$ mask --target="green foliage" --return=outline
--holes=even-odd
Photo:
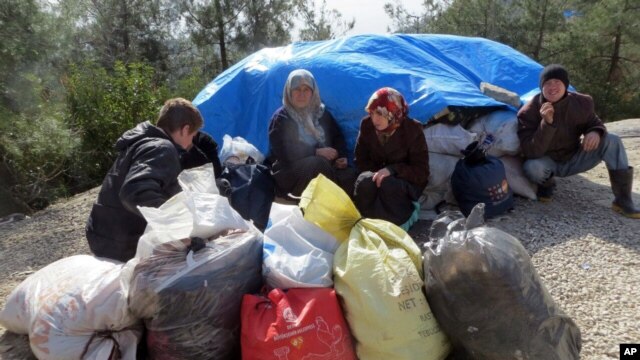
[[[180,0],[180,7],[187,24],[191,42],[201,52],[209,56],[201,58],[205,67],[215,67],[217,73],[224,71],[236,61],[250,53],[266,47],[282,46],[291,40],[290,34],[293,28],[293,22],[297,6],[310,0],[210,0],[206,1],[192,0]]]
[[[0,153],[3,162],[11,174],[13,186],[9,189],[14,196],[35,209],[40,209],[58,197],[69,194],[66,188],[66,172],[69,168],[71,155],[78,144],[77,140],[64,124],[62,111],[54,106],[40,108],[38,112],[16,114],[5,112],[6,116],[0,124]]]
[[[305,24],[304,28],[300,30],[299,36],[302,41],[315,41],[332,39],[343,35],[354,27],[355,23],[355,19],[348,21],[342,19],[342,14],[334,9],[327,9],[326,0],[322,0],[322,4],[318,12],[315,8],[315,1],[301,1],[298,6],[298,10]]]
[[[199,92],[210,82],[212,76],[203,76],[202,71],[196,69],[192,69],[192,72],[188,75],[178,80],[174,87],[170,90],[170,94],[167,98],[181,97],[187,99],[194,99]]]
[[[95,184],[100,181],[116,157],[113,146],[120,135],[140,122],[148,120],[153,121],[167,93],[167,89],[154,83],[154,69],[147,65],[138,63],[127,65],[116,62],[112,73],[94,63],[89,62],[78,66],[73,66],[66,84],[67,90],[68,124],[79,137],[81,144],[77,152],[78,161],[74,165],[74,174],[81,188]]]
[[[556,47],[570,51],[558,51],[557,60],[569,66],[573,71],[573,83],[582,92],[592,95],[596,104],[596,109],[601,117],[610,121],[624,118],[637,117],[640,112],[640,62],[640,7],[636,2],[627,0],[611,0],[602,2],[586,1],[574,2],[577,15],[569,21],[567,34],[558,40]],[[574,44],[589,44],[589,46],[578,46]]]
[[[60,0],[59,7],[66,16],[74,19],[74,42],[86,52],[89,59],[96,61],[105,67],[112,68],[117,60],[125,63],[140,62],[151,64],[158,70],[165,70],[169,65],[169,47],[172,31],[176,29],[176,24],[179,14],[173,1],[165,0],[104,0],[100,1],[84,0]]]
[[[583,0],[526,0],[510,2],[497,0],[424,0],[422,14],[411,14],[402,7],[391,3],[385,4],[385,10],[393,20],[395,31],[405,32],[445,33],[469,36],[480,36],[507,44],[530,56],[541,64],[560,63],[569,69],[572,83],[580,92],[591,94],[594,99],[597,113],[606,121],[637,117],[640,112],[640,48],[640,6],[632,0],[611,0],[605,1]]]
[[[18,112],[22,110],[20,101],[23,96],[31,93],[28,88],[24,93],[19,85],[26,82],[24,78],[30,72],[33,64],[43,57],[43,53],[48,47],[46,32],[41,28],[44,21],[44,16],[39,10],[37,4],[34,0],[3,0],[0,4],[0,48],[0,104],[12,112]]]
[[[0,85],[0,165],[3,175],[0,184],[2,193],[8,192],[14,199],[35,209],[41,208],[57,197],[65,193],[65,172],[69,163],[69,157],[77,143],[71,136],[62,119],[63,115],[55,73],[48,62],[51,50],[54,46],[51,29],[53,23],[51,15],[42,11],[37,0],[8,0],[0,3]]]

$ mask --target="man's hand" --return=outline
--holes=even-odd
[[[386,168],[383,168],[378,171],[373,175],[372,180],[377,184],[375,185],[379,188],[380,187],[383,180],[387,177],[391,175],[390,171]]]
[[[553,120],[554,112],[553,104],[550,102],[546,102],[541,106],[540,110],[540,114],[545,122],[550,125],[553,124]]]
[[[316,155],[319,156],[323,157],[329,161],[331,161],[335,160],[338,156],[338,151],[330,147],[322,147],[324,148],[320,148],[316,149]]]
[[[348,161],[347,163],[347,158],[343,157],[344,158],[339,158],[335,160],[334,165],[337,169],[343,169],[347,167]]]
[[[599,132],[595,131],[591,131],[584,136],[582,143],[582,147],[585,152],[593,151],[594,150],[598,148],[600,141],[601,137]]]

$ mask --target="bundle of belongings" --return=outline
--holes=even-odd
[[[285,359],[323,359],[356,360],[352,338],[334,289],[328,288],[294,288],[286,290],[276,288],[264,295],[245,294],[242,305],[242,360]]]
[[[504,166],[498,158],[486,155],[486,149],[485,142],[481,143],[474,141],[463,151],[464,157],[457,162],[451,177],[451,187],[459,207],[463,214],[468,215],[476,204],[481,203],[485,205],[485,216],[492,217],[501,214],[513,207],[513,194],[507,182]]]
[[[8,297],[4,308],[0,314],[0,324],[8,330],[18,334],[28,334],[32,353],[39,359],[63,360],[72,359],[136,359],[136,348],[143,332],[143,326],[139,320],[129,312],[125,286],[121,283],[122,263],[93,257],[88,255],[77,255],[59,260],[44,267],[28,277]]]
[[[432,314],[423,290],[422,258],[418,247],[405,231],[393,224],[383,220],[362,218],[347,194],[342,189],[321,174],[308,185],[302,195],[300,205],[305,219],[333,236],[339,243],[333,258],[333,281],[335,290],[341,299],[347,322],[356,342],[357,356],[362,359],[445,359],[449,353],[449,343]]]
[[[188,170],[180,174],[179,181],[183,191],[169,200],[159,208],[140,208],[148,224],[145,233],[140,239],[136,256],[126,266],[130,268],[128,298],[129,309],[138,318],[143,319],[147,330],[146,343],[150,357],[158,359],[213,359],[238,357],[240,349],[240,306],[244,294],[259,291],[263,284],[260,274],[262,258],[262,233],[248,221],[243,219],[230,205],[228,199],[218,194],[210,180],[213,175],[213,168],[209,164],[202,167]]]
[[[221,189],[221,193],[227,193],[231,205],[244,219],[252,220],[257,228],[262,231],[266,229],[272,202],[275,197],[275,185],[268,166],[262,164],[265,159],[264,155],[251,144],[241,137],[232,138],[227,134],[223,138],[223,144],[219,158],[223,166],[223,170],[218,183],[225,184],[226,189]]]
[[[537,273],[526,250],[517,239],[500,230],[483,225],[484,204],[478,204],[466,219],[458,212],[446,212],[434,221],[430,231],[428,247],[424,254],[424,265],[427,298],[435,316],[454,347],[456,359],[481,359],[492,360],[515,359],[578,359],[581,348],[581,337],[579,329],[572,319],[563,313],[551,297]]]
[[[438,212],[443,204],[458,204],[466,215],[476,203],[482,202],[487,205],[486,217],[492,217],[502,212],[510,206],[503,205],[503,210],[491,204],[497,202],[487,192],[495,194],[504,188],[506,194],[511,193],[533,200],[537,199],[536,194],[537,186],[526,178],[522,169],[523,160],[517,131],[518,123],[515,109],[520,103],[504,89],[497,89],[505,93],[509,104],[515,107],[475,107],[449,106],[427,122],[424,131],[429,150],[430,177],[421,199],[421,209],[425,211],[434,210]],[[478,186],[463,193],[464,188],[456,187],[452,184],[454,169],[465,167],[467,178],[473,179]],[[472,144],[479,144],[485,156],[482,168],[475,166],[471,167],[468,160],[463,165],[458,161],[462,158],[468,158]],[[489,84],[484,84],[485,90],[497,88]],[[507,180],[504,184],[498,184],[497,177]],[[490,182],[500,186],[489,190]],[[464,199],[465,205],[460,205],[460,198]],[[458,175],[464,170],[458,169]],[[476,194],[475,198],[469,194]]]
[[[302,194],[299,207],[288,207],[264,234],[231,207],[227,198],[218,194],[210,164],[185,171],[178,178],[183,191],[158,208],[139,208],[149,224],[139,243],[135,258],[124,264],[82,254],[62,259],[36,272],[14,290],[0,315],[0,324],[11,331],[28,335],[33,353],[41,359],[133,359],[145,356],[156,359],[411,359],[444,360],[454,348],[456,359],[577,359],[581,345],[579,328],[554,303],[536,273],[524,248],[510,235],[482,225],[485,204],[475,206],[466,220],[461,213],[444,213],[432,226],[425,255],[402,228],[383,220],[362,218],[346,192],[322,175],[313,180]],[[137,353],[139,342],[144,353]]]
[[[128,300],[130,311],[138,318],[144,319],[148,352],[153,359],[208,359],[237,358],[239,354],[239,320],[242,296],[246,293],[258,291],[263,286],[259,274],[262,245],[255,233],[248,231],[234,230],[206,240],[201,238],[190,238],[168,242],[155,247],[150,257],[141,260],[134,265]]]
[[[157,359],[215,359],[240,357],[240,311],[244,294],[258,292],[262,287],[262,233],[233,209],[226,198],[218,194],[211,163],[202,167],[187,170],[180,174],[179,181],[183,190],[158,208],[139,208],[149,224],[139,242],[136,257],[125,264],[84,255],[73,256],[50,264],[29,277],[13,291],[0,315],[0,324],[10,331],[28,335],[33,353],[41,359],[136,359],[138,344],[141,340],[150,357]]]

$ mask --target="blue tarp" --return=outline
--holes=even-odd
[[[318,42],[297,42],[284,47],[263,49],[242,60],[218,76],[197,95],[194,102],[205,118],[205,130],[221,144],[223,135],[242,136],[264,153],[268,153],[268,125],[273,112],[282,105],[282,91],[289,72],[301,67],[312,72],[318,83],[322,100],[335,118],[346,137],[349,150],[352,152],[361,118],[366,115],[364,108],[371,94],[385,85],[395,88],[404,95],[410,107],[409,116],[424,122],[448,106],[487,106],[506,105],[482,94],[479,88],[480,82],[487,82],[517,93],[524,103],[538,91],[538,76],[543,66],[510,47],[487,39],[434,34],[414,35],[360,35]]]

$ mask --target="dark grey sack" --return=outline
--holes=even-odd
[[[196,238],[173,241],[157,245],[149,258],[142,259],[134,267],[130,285],[128,301],[131,312],[137,317],[143,319],[147,330],[146,341],[149,357],[156,359],[238,359],[240,355],[240,310],[244,294],[258,292],[262,286],[262,237],[259,232],[235,231],[207,242],[195,243]]]
[[[445,212],[433,223],[424,257],[425,284],[428,302],[438,322],[456,349],[474,359],[504,360],[509,359],[530,359],[563,360],[578,359],[581,348],[581,337],[580,330],[571,318],[562,312],[551,297],[534,268],[527,252],[516,238],[500,230],[483,225],[484,204],[478,204],[466,220],[460,212]]]

